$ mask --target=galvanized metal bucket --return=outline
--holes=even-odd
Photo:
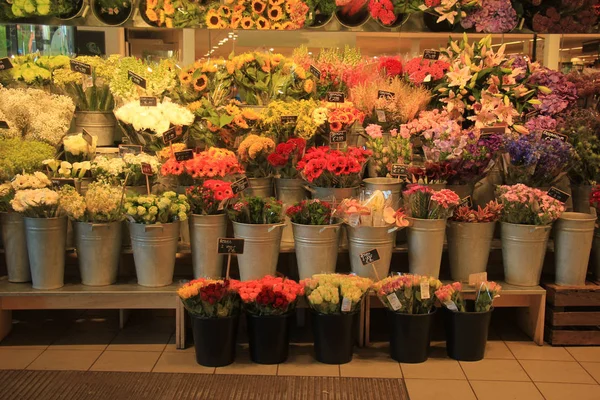
[[[24,220],[21,214],[13,212],[8,213],[4,212],[0,214],[0,221],[2,228],[2,238],[9,282],[19,283],[31,281],[31,275],[27,250],[25,228]]]
[[[189,228],[193,267],[195,279],[203,277],[215,278],[219,278],[223,276],[222,271],[224,256],[218,253],[218,238],[226,237],[227,223],[227,218],[225,214],[213,215],[196,215],[194,214],[189,216]]]
[[[552,226],[548,225],[540,226],[530,225],[514,224],[503,222],[501,224],[502,252],[505,277],[505,281],[509,284],[520,286],[534,286],[539,285],[544,260],[547,248],[547,243]]]
[[[362,226],[354,227],[346,225],[348,235],[350,259],[352,272],[362,277],[370,278],[374,280],[382,279],[388,276],[395,242],[397,226],[380,227]],[[360,256],[363,253],[377,248],[380,259],[371,265],[363,265]],[[377,270],[377,275],[373,270]]]
[[[590,214],[590,201],[592,185],[571,185],[573,207],[573,211],[579,213],[583,213]]]
[[[457,222],[448,222],[447,231],[448,254],[452,280],[462,282],[467,282],[470,274],[485,272],[487,267],[490,249],[496,223],[492,222],[475,223]]]
[[[298,179],[288,179],[276,178],[275,181],[276,196],[283,204],[283,209],[285,210],[289,207],[303,200],[307,197],[307,193],[304,180]],[[294,243],[293,231],[289,217],[285,216],[285,225],[282,236],[282,243]]]
[[[104,286],[114,284],[117,279],[119,260],[121,252],[121,244],[122,226],[121,222],[101,223],[74,222],[75,238],[75,244],[77,252],[80,273],[83,284],[91,286]]]
[[[277,268],[282,233],[284,224],[248,224],[233,222],[234,236],[237,238],[245,239],[244,253],[237,256],[240,274],[240,280],[245,281],[255,279],[259,279],[267,275],[275,275]]]
[[[268,177],[266,178],[248,178],[249,184],[247,189],[243,193],[245,197],[252,197],[250,196],[265,198],[273,196],[273,177]]]
[[[67,216],[55,218],[24,218],[28,254],[30,263],[32,282],[32,287],[35,289],[47,290],[61,288],[64,284],[65,252],[67,228]]]
[[[600,228],[595,228],[594,232],[592,250],[592,266],[595,278],[600,281]]]
[[[430,276],[438,278],[439,274],[443,249],[446,227],[446,219],[423,219],[409,218],[411,224],[407,229],[407,235],[409,266],[409,273]]]
[[[97,146],[113,146],[115,141],[116,119],[112,111],[107,112],[75,111],[75,128],[77,132],[81,132],[84,127],[90,135],[97,137]]]
[[[556,222],[554,231],[555,247],[556,276],[555,281],[556,285],[575,286],[581,286],[585,284],[592,243],[594,236],[594,228],[596,219],[592,214],[569,212],[564,212]]]
[[[345,188],[334,188],[316,187],[311,188],[312,198],[330,202],[334,204],[338,204],[344,199],[353,197],[357,197],[359,193],[359,187]]]
[[[371,193],[377,190],[385,192],[389,192],[391,199],[391,206],[395,209],[400,208],[400,202],[402,198],[402,192],[403,182],[393,178],[377,177],[372,178],[367,178],[363,180],[364,186],[367,193]]]
[[[191,226],[187,223],[182,223],[184,224],[180,224],[180,241],[185,245],[189,246],[191,241],[190,236],[190,231],[189,226]],[[186,194],[186,191],[189,186],[178,186],[176,190],[177,195],[178,194]]]
[[[314,274],[329,273],[334,273],[336,270],[337,259],[339,248],[339,242],[341,227],[341,223],[329,225],[307,225],[292,223],[294,235],[296,257],[298,265],[299,279],[311,278]]]
[[[170,285],[172,283],[180,229],[180,222],[178,221],[172,223],[148,225],[130,222],[129,226],[138,284],[142,286],[151,287],[158,287]]]

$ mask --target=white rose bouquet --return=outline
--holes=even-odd
[[[125,204],[125,208],[128,218],[137,223],[148,224],[169,223],[177,221],[185,221],[190,210],[190,206],[185,195],[178,195],[174,192],[168,191],[159,196],[155,195],[146,195],[127,198]]]
[[[46,188],[39,189],[29,189],[16,191],[14,198],[9,202],[14,211],[21,213],[26,217],[39,218],[52,218],[61,216],[63,212],[60,207],[60,196],[56,191]]]
[[[80,195],[75,189],[67,185],[60,190],[61,206],[71,219],[82,222],[103,223],[121,221],[124,217],[124,211],[122,205],[122,189],[105,183],[96,182],[89,185],[88,189],[85,196]]]
[[[71,163],[67,161],[62,161],[54,159],[43,160],[43,165],[47,166],[50,177],[55,178],[76,178],[80,179],[84,177],[89,170],[91,169],[91,165],[90,161],[77,162]]]
[[[151,184],[155,181],[160,170],[161,164],[157,157],[143,153],[138,154],[125,154],[123,158],[108,158],[104,156],[97,156],[91,164],[92,175],[95,179],[115,185],[122,185],[127,176],[126,186],[132,186],[145,185],[145,177],[142,173],[141,168],[141,163],[146,163],[150,165],[152,169],[153,175],[149,177]]]
[[[69,135],[63,139],[65,155],[66,160],[72,163],[75,162],[89,161],[93,159],[96,151],[97,140],[97,136],[92,136],[92,143],[91,145],[84,139],[82,134]]]

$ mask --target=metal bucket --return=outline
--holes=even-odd
[[[273,180],[272,176],[267,178],[248,178],[249,184],[247,189],[243,193],[245,197],[258,197],[265,198],[273,196]]]
[[[267,275],[275,275],[277,268],[282,233],[284,224],[248,224],[233,222],[234,236],[237,238],[245,239],[244,249],[244,253],[237,256],[240,274],[240,280],[244,281],[262,278]]]
[[[115,140],[116,120],[112,111],[107,112],[75,111],[75,127],[77,132],[81,132],[83,128],[91,135],[97,137],[97,146],[113,146]]]
[[[400,208],[400,201],[402,197],[402,190],[403,182],[397,179],[392,178],[378,177],[368,178],[363,180],[366,192],[373,192],[376,190],[380,190],[384,192],[390,192],[391,198],[391,206],[395,209]]]
[[[172,223],[148,225],[130,222],[129,226],[138,284],[142,286],[151,287],[158,287],[170,285],[172,283],[180,229],[180,222],[178,221]]]
[[[74,222],[75,238],[79,267],[83,284],[91,286],[104,286],[114,284],[117,278],[121,247],[122,224],[119,222],[103,223]]]
[[[547,248],[547,243],[552,226],[548,225],[540,226],[530,225],[514,224],[501,222],[502,251],[505,280],[508,284],[519,286],[534,286],[539,285],[544,260]]]
[[[555,239],[555,251],[556,273],[555,283],[558,285],[573,286],[581,286],[585,285],[589,259],[594,235],[594,228],[596,219],[592,214],[569,212],[564,212],[557,221],[555,225],[554,235]]]
[[[182,223],[184,224],[180,224],[180,241],[184,244],[188,246],[190,245],[190,225],[187,223]],[[191,186],[177,186],[176,193],[179,194],[186,194],[186,190]]]
[[[474,185],[472,184],[463,184],[451,185],[447,184],[445,188],[451,190],[456,193],[459,197],[461,199],[463,199],[469,196],[473,197],[474,189]]]
[[[284,211],[289,207],[305,199],[307,194],[304,181],[300,179],[288,179],[276,178],[275,181],[276,196],[283,204],[283,209]],[[282,243],[294,243],[293,231],[289,217],[285,216],[285,226],[283,230],[282,239]]]
[[[24,218],[28,254],[30,263],[32,282],[32,287],[35,289],[47,290],[61,288],[64,284],[65,253],[67,226],[67,216],[55,218]]]
[[[19,283],[31,281],[31,275],[27,250],[25,229],[24,220],[22,215],[14,212],[4,213],[0,213],[0,221],[2,229],[2,237],[4,250],[4,254],[7,268],[9,282]]]
[[[573,211],[579,213],[583,213],[590,214],[590,201],[592,185],[571,185],[573,207]]]
[[[213,215],[194,215],[190,215],[188,224],[191,242],[190,241],[194,274],[195,280],[202,277],[217,278],[223,277],[222,271],[224,256],[218,253],[218,238],[226,237],[227,223],[227,218],[225,214]]]
[[[594,231],[592,250],[592,266],[594,271],[594,275],[597,280],[600,280],[600,228],[596,228]]]
[[[418,274],[438,278],[439,274],[444,242],[446,226],[446,219],[423,219],[409,218],[411,224],[408,228],[407,235],[409,266],[409,272],[412,274]]]
[[[470,274],[485,272],[487,267],[490,249],[496,223],[494,222],[475,223],[455,222],[449,222],[447,228],[447,232],[448,254],[452,280],[462,282],[468,282]]]
[[[313,199],[317,199],[330,202],[334,204],[339,204],[341,200],[353,197],[357,197],[359,193],[359,187],[345,188],[335,188],[313,187],[311,190]]]
[[[395,242],[397,226],[380,227],[362,226],[354,227],[346,225],[348,234],[350,259],[352,272],[362,277],[370,278],[374,280],[382,279],[388,276]],[[380,259],[371,265],[363,265],[360,258],[360,254],[374,249],[377,249]],[[373,266],[378,273],[374,273]]]
[[[298,266],[299,279],[311,278],[314,274],[329,273],[335,273],[338,253],[339,249],[339,240],[341,228],[341,223],[329,225],[305,225],[292,223],[295,243],[295,249]]]

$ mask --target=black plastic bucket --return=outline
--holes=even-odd
[[[353,354],[353,348],[355,340],[355,319],[358,314],[358,310],[352,313],[334,314],[321,314],[311,310],[312,318],[314,341],[314,347],[316,359],[320,362],[328,364],[343,364],[351,361]]]
[[[444,317],[446,336],[446,343],[447,353],[450,358],[461,361],[478,361],[484,358],[493,307],[488,312],[455,312],[444,308]],[[467,301],[467,310],[473,310],[473,301]]]
[[[291,312],[283,315],[266,316],[262,316],[247,314],[247,325],[250,351],[250,355],[253,362],[261,364],[276,364],[284,362],[288,358],[290,329],[292,318],[296,313]]]
[[[392,358],[398,362],[409,363],[421,363],[427,361],[430,344],[431,331],[433,326],[436,310],[435,308],[428,314],[411,314],[399,313],[388,310],[388,319],[390,327],[390,353]]]
[[[236,341],[239,319],[239,315],[219,318],[200,318],[190,315],[192,323],[194,342],[196,354],[196,359],[198,364],[209,367],[219,367],[231,364],[235,358]]]

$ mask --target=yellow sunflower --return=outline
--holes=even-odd
[[[158,16],[155,11],[151,9],[147,9],[146,12],[145,11],[147,17],[150,21],[155,22],[158,20]]]
[[[254,24],[254,21],[249,17],[245,17],[241,19],[241,25],[243,29],[252,29]],[[241,61],[241,63],[242,65],[244,61],[243,60],[239,60]]]
[[[200,92],[207,88],[208,78],[205,74],[202,74],[201,76],[196,79],[193,83],[194,89]]]
[[[270,29],[270,22],[265,18],[261,16],[256,21],[256,26],[258,30],[266,30]]]
[[[228,73],[231,75],[235,72],[235,63],[232,61],[227,61],[226,64],[226,68]],[[241,19],[237,21],[238,26],[241,20]],[[232,23],[233,25],[233,20]]]
[[[269,4],[274,6],[277,5],[283,4],[285,0],[269,0]]]
[[[241,128],[245,129],[249,128],[248,124],[242,116],[243,115],[236,115],[233,120],[234,124]]]
[[[271,62],[274,67],[277,67],[285,58],[282,54],[276,53],[278,54],[273,54],[271,58]],[[280,23],[276,25],[283,27],[283,24]],[[273,27],[275,24],[272,25],[272,26]]]
[[[192,77],[190,73],[187,71],[183,71],[179,76],[180,82],[183,84],[188,84],[192,81]]]
[[[271,25],[271,29],[274,30],[283,30],[283,27],[281,23],[274,23]]]
[[[283,29],[286,30],[290,30],[294,29],[294,25],[289,21],[285,21],[283,24]]]
[[[309,79],[304,82],[304,86],[303,87],[305,92],[308,93],[312,93],[314,89],[314,82],[310,79]]]
[[[266,4],[263,2],[259,0],[253,0],[252,3],[252,11],[257,14],[262,14],[266,7]]]
[[[222,15],[226,17],[229,17],[231,13],[231,9],[229,7],[225,6],[220,6],[218,10],[218,12]]]
[[[214,10],[209,10],[206,16],[206,24],[208,29],[218,29],[219,25],[220,25],[221,19],[216,10],[212,9]]]
[[[297,76],[301,79],[306,79],[306,72],[304,68],[298,65],[297,64],[294,71]]]
[[[271,6],[269,10],[268,11],[268,15],[271,21],[278,21],[282,19],[283,17],[283,11],[281,7],[277,6]]]

